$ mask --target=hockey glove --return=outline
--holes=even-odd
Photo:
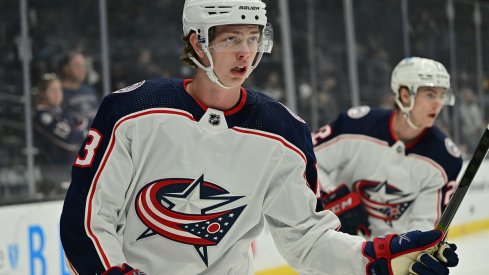
[[[440,275],[450,273],[448,267],[455,267],[458,263],[458,256],[455,252],[456,246],[452,244],[443,243],[438,245],[443,238],[443,232],[439,230],[433,230],[424,232],[418,231],[413,231],[399,235],[395,234],[390,234],[382,238],[376,238],[372,241],[365,242],[363,246],[363,253],[369,260],[366,269],[367,274],[385,275],[402,274],[433,275]]]
[[[147,275],[147,274],[137,269],[136,270],[134,269],[130,266],[126,264],[121,265],[123,266],[116,266],[112,267],[103,273],[102,275]]]
[[[326,193],[322,192],[321,199],[324,209],[330,210],[337,215],[341,222],[341,226],[340,231],[353,235],[363,235],[369,238],[370,234],[368,214],[357,193],[350,191],[346,184],[342,183],[337,188],[330,192]]]

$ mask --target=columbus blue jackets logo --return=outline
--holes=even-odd
[[[358,193],[368,212],[370,217],[371,217],[383,220],[392,227],[392,221],[399,220],[414,201],[412,198],[411,194],[404,193],[400,190],[386,181],[382,182],[364,180],[355,182],[354,189]]]
[[[208,265],[207,247],[217,245],[225,237],[244,209],[246,205],[226,210],[222,210],[226,205],[243,197],[230,195],[228,191],[218,185],[204,181],[204,174],[198,179],[163,179],[152,182],[143,187],[139,192],[136,199],[136,212],[140,219],[148,228],[137,240],[155,235],[159,235],[174,241],[194,246],[205,264]],[[219,207],[222,211],[214,211]]]

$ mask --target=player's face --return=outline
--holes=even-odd
[[[224,85],[231,86],[241,85],[245,80],[251,67],[253,61],[257,53],[260,36],[260,31],[258,26],[254,25],[226,25],[222,26],[217,26],[215,30],[215,37],[208,47],[213,58],[214,66],[214,71]]]
[[[51,81],[46,90],[46,99],[48,104],[54,106],[60,106],[62,102],[63,98],[63,95],[61,83],[59,80],[55,80]]]
[[[424,127],[432,127],[444,104],[444,98],[446,95],[446,89],[437,87],[420,87],[417,92],[415,98],[415,103],[413,108],[411,111],[411,117],[414,123],[419,126]]]

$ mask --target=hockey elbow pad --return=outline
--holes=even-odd
[[[123,264],[120,266],[116,266],[112,267],[103,273],[102,275],[147,275],[147,274],[137,269],[133,269],[132,267],[127,264]]]
[[[439,230],[424,231],[413,231],[399,235],[395,234],[390,234],[382,238],[376,238],[372,241],[368,241],[363,244],[363,254],[368,258],[369,262],[366,267],[366,274],[370,275],[374,274],[379,275],[407,274],[428,275],[442,275],[450,273],[448,267],[452,267],[458,265],[458,257],[455,251],[457,246],[450,244],[439,244],[443,238],[443,232]]]
[[[368,218],[368,214],[358,194],[350,191],[346,184],[342,183],[335,189],[327,193],[322,192],[321,201],[323,204],[323,208],[330,210],[337,215],[341,223],[340,231],[352,235],[362,235],[368,237],[370,236],[370,226]]]

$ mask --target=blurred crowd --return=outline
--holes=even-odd
[[[34,130],[36,174],[39,191],[48,196],[62,195],[69,183],[70,166],[88,129],[103,96],[111,91],[102,91],[99,10],[98,1],[40,1],[30,0],[28,16],[32,59],[30,64],[32,84]],[[293,1],[289,2],[294,67],[299,114],[308,122],[311,118],[311,101],[317,101],[319,122],[323,124],[351,105],[343,1]],[[179,37],[182,27],[173,23],[180,21],[181,0],[136,1],[132,0],[107,1],[110,60],[110,83],[112,92],[148,78],[174,76],[185,78],[192,76],[192,70],[180,62],[181,41],[166,37]],[[390,75],[396,62],[404,56],[401,14],[401,1],[377,0],[354,2],[354,14],[359,82],[362,104],[378,107],[391,108],[394,103],[390,90]],[[22,91],[23,79],[18,43],[20,26],[18,1],[6,0],[0,6],[0,130],[0,197],[24,192],[25,155],[22,151],[25,146]],[[486,73],[483,83],[484,98],[479,98],[476,73],[472,15],[474,6],[460,2],[456,12],[461,13],[456,22],[457,71],[452,80],[456,84],[457,110],[460,121],[460,146],[468,155],[473,149],[489,117],[483,117],[480,101],[489,106],[489,81]],[[450,71],[451,65],[446,7],[446,0],[409,1],[409,21],[408,25],[411,54],[440,60]],[[269,8],[269,17],[275,27],[275,45],[272,54],[264,56],[260,67],[247,82],[248,86],[265,92],[272,97],[286,103],[279,7],[278,1],[265,0]],[[449,114],[439,121],[450,135],[454,109],[448,109]],[[308,49],[308,43],[311,32],[315,40],[313,68]],[[489,25],[483,35],[483,46],[489,46]],[[311,74],[317,77],[317,87],[311,87]],[[483,64],[489,64],[489,56],[485,55]]]

